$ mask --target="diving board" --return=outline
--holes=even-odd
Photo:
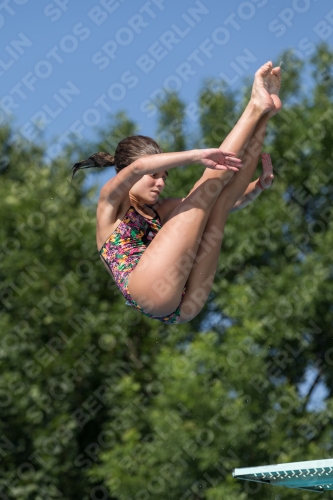
[[[322,493],[326,491],[333,490],[333,459],[322,459],[324,460],[306,461],[264,466],[241,468],[237,468],[233,470],[232,474],[234,478],[243,480],[269,484],[276,486],[280,486]]]

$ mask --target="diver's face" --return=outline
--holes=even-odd
[[[151,205],[157,202],[160,195],[164,189],[167,176],[167,171],[151,174],[145,174],[138,182],[134,184],[130,191],[130,192],[137,200],[143,204]]]

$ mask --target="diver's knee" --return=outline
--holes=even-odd
[[[190,322],[192,320],[199,314],[203,307],[204,306],[196,304],[191,300],[185,300],[181,305],[180,310],[179,324]]]

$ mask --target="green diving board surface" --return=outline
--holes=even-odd
[[[264,466],[241,468],[237,468],[233,470],[232,474],[234,478],[243,480],[263,483],[272,485],[305,490],[322,493],[326,491],[333,490],[333,459],[322,459],[324,460],[307,461]]]

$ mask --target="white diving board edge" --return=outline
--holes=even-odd
[[[232,474],[234,478],[249,481],[259,482],[276,486],[284,486],[290,488],[300,489],[310,491],[324,493],[322,492],[333,490],[333,459],[325,459],[321,460],[307,461],[254,467],[238,468],[233,470]]]

